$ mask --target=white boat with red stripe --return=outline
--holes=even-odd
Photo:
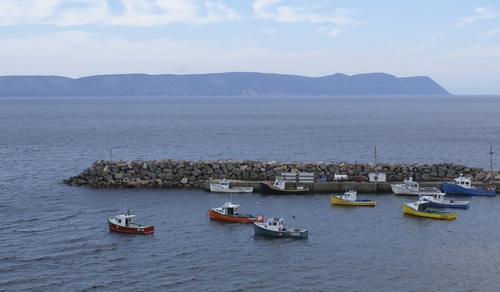
[[[141,224],[132,222],[132,218],[136,216],[131,214],[129,210],[126,214],[122,215],[118,215],[113,218],[108,218],[108,225],[110,230],[116,232],[124,233],[139,234],[152,234],[154,231],[154,226],[150,225]]]

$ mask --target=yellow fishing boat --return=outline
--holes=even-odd
[[[429,202],[427,201],[419,200],[412,203],[403,202],[403,213],[411,215],[429,218],[439,219],[443,219],[447,220],[456,219],[457,215],[455,212],[451,212],[438,210],[430,208],[428,208]]]
[[[357,199],[357,192],[353,190],[350,190],[341,195],[333,195],[331,196],[331,200],[332,204],[337,205],[342,205],[361,206],[376,206],[376,202],[375,200],[371,200]]]

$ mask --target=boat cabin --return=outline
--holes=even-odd
[[[286,181],[279,176],[276,176],[275,181],[273,185],[274,186],[277,188],[282,189],[280,190],[285,190],[286,186]]]
[[[286,190],[286,180],[282,179],[282,177],[278,176],[276,176],[275,181],[273,185],[276,188],[282,190]],[[304,186],[300,186],[300,185],[295,187],[295,190],[305,190]]]
[[[232,204],[231,202],[227,202],[220,208],[216,208],[221,210],[219,212],[225,215],[234,216],[238,215],[238,204]]]
[[[341,200],[342,199],[346,201],[356,201],[357,199],[357,192],[353,190],[350,190],[346,192],[341,196]]]
[[[417,206],[417,211],[425,211],[427,208],[429,203],[425,201],[418,201],[416,202]]]
[[[460,186],[467,189],[471,189],[471,181],[469,177],[465,177],[462,175],[458,176],[460,177],[454,179],[456,185]]]
[[[415,181],[414,181],[412,177],[409,177],[404,179],[404,185],[409,189],[419,189],[419,183]]]
[[[267,221],[267,227],[272,230],[276,230],[278,231],[285,230],[283,227],[284,223],[284,219],[282,218],[272,218]]]
[[[115,221],[117,225],[124,226],[128,226],[132,224],[132,217],[135,217],[135,215],[125,214],[127,215],[119,215],[115,216]]]
[[[439,192],[435,192],[432,197],[436,200],[443,201],[444,199],[445,193]]]
[[[230,181],[225,179],[223,179],[219,181],[219,185],[220,187],[225,189],[229,189],[229,185]]]

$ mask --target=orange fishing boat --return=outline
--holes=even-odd
[[[226,202],[223,206],[215,208],[210,207],[208,211],[209,213],[209,217],[212,219],[227,221],[232,222],[248,223],[259,222],[264,222],[264,216],[262,215],[255,216],[251,214],[239,213],[237,208],[241,205],[230,203],[232,202]]]

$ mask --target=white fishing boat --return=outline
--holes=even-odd
[[[231,186],[231,180],[225,179],[221,179],[223,180],[219,180],[219,182],[210,183],[210,192],[229,193],[252,193],[253,191],[253,187],[237,187]]]
[[[414,196],[422,195],[427,195],[431,196],[436,192],[437,192],[441,191],[437,188],[433,187],[428,187],[420,188],[419,183],[415,181],[414,181],[412,177],[411,177],[407,179],[405,178],[403,183],[401,184],[391,184],[392,191],[397,195],[416,195]]]
[[[455,208],[468,209],[470,205],[469,201],[456,200],[452,199],[445,199],[445,197],[446,193],[438,192],[437,192],[431,196],[422,196],[422,200],[428,201],[429,202],[429,206],[434,207],[451,208]]]

